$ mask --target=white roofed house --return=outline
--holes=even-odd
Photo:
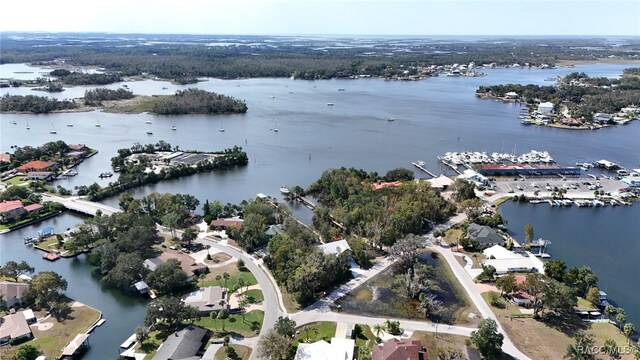
[[[343,239],[319,245],[318,248],[322,250],[326,254],[333,254],[337,255],[341,254],[346,251],[352,251],[347,241]]]
[[[552,114],[554,113],[554,109],[555,107],[553,103],[549,102],[543,102],[539,104],[538,103],[537,111],[538,113],[543,114]]]
[[[295,360],[353,360],[355,341],[352,339],[347,339],[332,337],[330,344],[323,340],[317,341],[313,343],[299,343],[295,356]]]

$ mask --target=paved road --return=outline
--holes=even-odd
[[[430,246],[429,248],[440,253],[447,261],[450,267],[474,304],[484,318],[487,318],[495,320],[498,326],[498,330],[505,336],[502,348],[503,351],[516,359],[527,360],[531,359],[516,348],[498,321],[498,320],[488,305],[481,296],[479,291],[471,278],[461,265],[458,262],[450,249],[445,249],[435,246]]]
[[[201,237],[195,241],[205,245],[209,245],[214,249],[221,251],[229,255],[244,261],[246,266],[255,277],[262,290],[264,298],[263,302],[265,315],[259,336],[263,336],[267,331],[273,327],[278,317],[286,315],[286,311],[281,304],[281,298],[279,298],[278,289],[274,281],[262,267],[262,265],[252,257],[230,246],[224,245],[215,240],[205,237]],[[256,341],[254,338],[239,342],[249,346],[253,345],[254,350],[251,355],[250,359],[257,359],[255,348]]]

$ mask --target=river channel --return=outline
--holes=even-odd
[[[153,192],[191,193],[202,201],[217,199],[223,202],[235,202],[254,197],[257,192],[279,197],[279,186],[309,185],[328,167],[352,166],[382,173],[397,167],[411,168],[411,161],[424,160],[428,169],[437,174],[448,171],[439,165],[436,157],[448,151],[527,152],[533,149],[546,150],[561,164],[607,159],[629,167],[639,167],[640,122],[596,131],[573,131],[523,125],[518,121],[519,106],[478,98],[473,94],[479,85],[510,83],[551,85],[546,79],[581,70],[592,76],[618,77],[623,69],[634,65],[595,64],[549,70],[531,69],[486,69],[487,77],[467,78],[436,77],[414,82],[386,81],[377,79],[306,81],[287,79],[207,80],[191,86],[176,86],[167,82],[150,80],[124,83],[137,95],[169,94],[192,86],[246,100],[249,109],[246,114],[218,116],[192,115],[179,116],[127,115],[96,112],[38,115],[2,114],[0,122],[0,151],[10,151],[12,145],[39,145],[45,142],[60,139],[70,143],[83,143],[100,151],[76,169],[80,175],[58,183],[67,188],[95,182],[106,186],[110,179],[98,179],[99,173],[110,170],[110,160],[118,148],[129,147],[136,142],[143,144],[164,140],[183,149],[216,150],[238,145],[247,151],[250,161],[247,167],[231,171],[202,174],[136,189],[131,193],[137,197]],[[0,236],[0,264],[10,259],[29,261],[38,271],[54,268],[69,280],[69,296],[106,312],[107,323],[92,336],[93,347],[85,359],[102,359],[101,351],[115,355],[118,346],[143,319],[145,306],[141,302],[101,288],[83,259],[59,261],[53,264],[44,262],[38,253],[24,248],[21,239],[53,221],[57,230],[72,226],[80,218],[67,214],[36,226]],[[533,214],[527,207],[507,206],[503,211],[515,229],[521,229],[520,223],[533,222],[537,234],[554,242],[549,251],[569,263],[593,266],[614,300],[626,308],[631,321],[640,322],[638,281],[632,277],[610,277],[604,272],[615,270],[597,267],[597,257],[613,245],[606,239],[615,239],[622,250],[635,239],[618,234],[638,216],[637,205],[615,209],[594,209],[588,219],[606,218],[612,210],[621,224],[608,227],[606,221],[580,221],[587,240],[576,235],[552,232],[557,228],[547,224],[560,219],[541,206]],[[619,252],[620,271],[636,274],[640,272],[637,250]],[[51,96],[59,98],[81,97],[89,87],[75,87]],[[1,89],[0,93],[48,95],[25,88]],[[0,77],[10,77],[19,65],[0,65]],[[585,246],[586,253],[560,249],[560,244]],[[296,208],[294,213],[309,222],[311,217],[305,208]],[[582,218],[582,209],[560,209],[575,218]],[[600,238],[594,227],[607,226],[608,238]],[[576,221],[567,218],[563,225],[571,230]],[[117,206],[117,199],[111,197],[103,202]],[[121,87],[123,82],[108,87]],[[144,133],[150,128],[154,135]],[[396,121],[386,121],[391,115]]]

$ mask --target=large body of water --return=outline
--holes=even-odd
[[[440,77],[414,82],[386,81],[380,79],[303,81],[287,79],[209,80],[191,86],[230,95],[246,101],[249,109],[246,114],[220,116],[188,115],[183,116],[125,115],[98,112],[40,115],[1,115],[0,151],[10,151],[12,145],[39,145],[47,141],[60,139],[70,143],[84,143],[101,151],[77,168],[79,175],[59,183],[67,188],[95,182],[106,186],[110,179],[100,180],[97,175],[109,169],[110,159],[119,148],[129,147],[136,142],[144,144],[164,140],[183,149],[216,150],[238,145],[247,151],[250,161],[247,167],[231,171],[201,174],[137,189],[132,192],[135,197],[154,192],[184,192],[197,196],[203,203],[205,199],[235,202],[254,197],[260,192],[277,197],[281,185],[310,185],[326,168],[350,166],[383,173],[397,167],[411,168],[411,161],[424,160],[432,173],[447,172],[438,163],[436,157],[447,151],[510,151],[548,150],[559,163],[572,164],[578,161],[593,161],[605,158],[633,168],[639,166],[640,122],[596,131],[569,131],[543,127],[521,125],[518,119],[519,105],[478,99],[474,94],[478,86],[507,83],[530,83],[550,85],[543,79],[581,70],[593,76],[617,77],[628,65],[596,64],[552,70],[526,69],[503,69],[485,70],[487,77],[461,78]],[[118,315],[113,328],[100,329],[94,336],[114,350],[136,326]],[[137,94],[169,94],[189,86],[175,86],[166,82],[152,80],[126,83]],[[0,240],[0,262],[24,255],[13,246],[21,246],[22,233],[4,234]],[[104,290],[80,291],[70,281],[70,295],[80,294],[78,300],[100,308]],[[622,252],[619,261],[632,273],[640,272],[637,252]],[[51,96],[62,98],[80,97],[88,87],[75,87]],[[571,263],[590,263],[592,257],[570,252],[561,256]],[[605,241],[591,241],[590,255],[606,252],[609,244]],[[614,287],[637,288],[637,283],[625,283],[621,281],[607,282],[609,293],[615,294]],[[0,93],[45,95],[26,88],[1,89]],[[614,300],[637,307],[638,291]],[[615,209],[621,218],[631,222],[636,207]],[[11,77],[10,71],[25,69],[0,64],[0,77]],[[37,267],[50,266],[35,255],[28,259]],[[293,211],[307,221],[311,218],[304,208]],[[522,218],[522,222],[534,222],[515,211],[507,217]],[[566,241],[583,242],[579,237],[569,237]],[[117,200],[113,198],[103,202],[117,206]],[[610,227],[611,237],[621,228]],[[541,225],[539,235],[556,240],[544,233]],[[397,121],[388,123],[387,116],[393,116]],[[154,135],[144,134],[150,126]],[[58,130],[56,135],[48,133],[52,128]],[[97,359],[91,351],[87,358]],[[595,221],[586,226],[599,226]],[[24,128],[28,120],[31,130]],[[59,262],[54,266],[67,267]],[[100,129],[93,125],[100,121]],[[115,83],[110,88],[123,86]],[[152,125],[144,124],[150,118]],[[175,123],[177,131],[170,130]]]

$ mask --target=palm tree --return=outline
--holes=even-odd
[[[222,281],[221,283],[222,276],[220,275],[216,275],[215,278],[215,280],[219,282],[220,286],[222,286]]]
[[[635,327],[633,323],[626,323],[624,326],[623,330],[626,337],[627,337],[630,346],[630,338],[635,332]]]
[[[626,315],[623,313],[619,312],[616,317],[616,320],[618,323],[621,331],[623,331],[623,326],[626,321]]]
[[[225,309],[223,309],[219,311],[217,317],[222,320],[222,331],[225,331],[225,320],[228,318],[229,314],[227,310]]]
[[[214,324],[214,327],[217,331],[217,327],[216,320],[218,315],[218,311],[214,310],[212,310],[210,314],[210,318],[213,320]]]
[[[239,277],[236,284],[236,290],[241,290],[245,286],[245,282],[243,278]],[[245,293],[240,292],[238,295],[239,296],[243,295]]]
[[[223,346],[226,347],[229,345],[230,341],[230,339],[228,335],[223,338]]]
[[[230,277],[230,274],[226,272],[224,272],[222,276],[223,276],[224,282],[224,287],[227,288],[227,281]]]
[[[383,326],[379,324],[375,324],[373,327],[373,330],[376,335],[377,338],[380,338],[380,334],[383,330]]]
[[[309,331],[310,329],[308,325],[305,325],[303,328],[304,333],[305,331],[306,337],[306,341],[304,342],[308,342],[309,340]]]

